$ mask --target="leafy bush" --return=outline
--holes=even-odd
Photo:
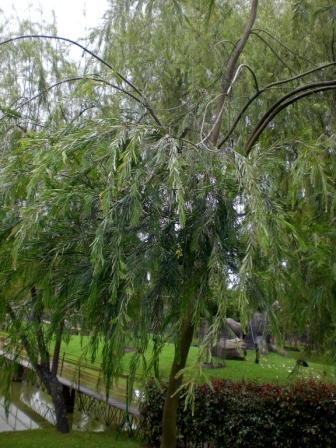
[[[211,388],[207,385],[198,386],[195,393],[194,413],[188,408],[184,410],[184,399],[180,400],[178,415],[179,447],[198,447],[217,448],[229,446],[237,448],[266,447],[328,447],[335,446],[336,440],[336,386],[313,381],[297,383],[287,387],[267,384],[259,385],[252,383],[234,383],[227,381],[214,381]],[[153,447],[159,446],[163,405],[166,387],[159,388],[156,383],[150,382],[146,388],[146,397],[141,406],[141,415],[140,424],[146,441]]]

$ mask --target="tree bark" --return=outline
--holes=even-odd
[[[50,386],[51,395],[55,410],[56,420],[56,426],[58,430],[62,433],[67,433],[70,431],[68,419],[67,414],[67,407],[65,402],[63,390],[63,386],[58,380],[56,376],[51,379],[51,388]]]
[[[22,343],[32,367],[43,384],[46,388],[48,393],[52,399],[55,411],[56,419],[56,428],[63,433],[68,433],[70,429],[67,416],[67,408],[63,393],[63,385],[57,380],[57,369],[55,356],[52,369],[50,367],[50,360],[49,353],[46,346],[42,329],[42,323],[39,317],[38,313],[33,312],[34,320],[33,324],[34,324],[36,328],[37,347],[33,347],[21,328],[20,322],[11,306],[7,303],[7,310],[21,338]],[[61,335],[63,330],[63,326],[61,322],[56,343],[56,359],[58,357],[61,341]],[[36,291],[31,290],[32,298],[37,299]],[[40,362],[38,359],[37,353],[40,357]]]
[[[192,321],[192,314],[191,313],[182,321],[181,333],[175,348],[175,354],[169,378],[167,393],[164,406],[162,422],[162,431],[161,448],[175,448],[177,439],[177,410],[179,397],[176,392],[182,383],[182,376],[176,377],[178,372],[185,367],[194,332],[194,325]]]
[[[52,399],[55,411],[56,423],[56,429],[62,433],[67,433],[70,431],[68,419],[67,414],[67,408],[66,403],[64,397],[63,389],[63,385],[59,381],[56,375],[52,373],[48,370],[42,367],[37,370],[38,376],[47,390]]]
[[[57,371],[58,367],[60,352],[61,348],[62,338],[64,327],[64,321],[61,321],[59,325],[58,331],[57,331],[55,343],[53,356],[52,363],[51,372],[55,375],[57,375]]]
[[[252,0],[249,17],[244,30],[237,44],[234,48],[232,52],[227,65],[227,69],[222,81],[222,86],[220,96],[218,101],[214,124],[210,132],[208,140],[214,145],[216,145],[218,140],[221,127],[225,101],[231,84],[234,78],[238,60],[250,36],[257,14],[258,0]]]

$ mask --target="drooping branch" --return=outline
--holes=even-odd
[[[142,99],[142,103],[147,109],[157,124],[161,127],[163,126],[150,105],[149,105],[148,101],[145,96],[138,87],[137,87],[130,81],[119,72],[110,64],[99,56],[84,46],[77,42],[71,39],[59,36],[45,35],[32,34],[30,35],[23,35],[10,38],[0,42],[0,46],[20,40],[29,39],[43,39],[56,40],[66,42],[78,47],[79,48],[107,67],[112,71],[113,71],[118,78],[134,90]]]
[[[265,46],[269,48],[270,50],[274,55],[282,64],[285,67],[291,72],[294,73],[293,69],[284,61],[270,43],[265,39],[258,33],[256,31],[252,30],[250,35],[254,35],[260,39],[265,45]]]
[[[256,92],[259,92],[259,86],[256,74],[255,73],[249,65],[245,64],[241,64],[238,68],[230,85],[227,93],[229,94],[232,89],[232,88],[238,77],[243,68],[246,68],[251,74],[253,78],[255,86]]]
[[[248,40],[256,18],[258,5],[258,0],[252,0],[251,8],[248,20],[246,24],[243,32],[240,39],[234,48],[232,52],[227,65],[227,69],[222,81],[221,93],[218,101],[217,110],[215,116],[214,124],[210,133],[208,140],[214,145],[216,145],[218,140],[221,126],[224,109],[225,102],[228,92],[228,90],[233,79],[236,70],[236,66],[239,58]]]
[[[0,46],[17,41],[21,40],[30,39],[43,39],[56,40],[66,42],[78,47],[79,48],[107,67],[116,74],[118,78],[119,78],[128,85],[138,94],[141,96],[143,96],[142,92],[131,82],[120,73],[110,64],[99,56],[84,46],[77,42],[71,39],[63,37],[58,36],[46,35],[30,34],[32,35],[24,35],[18,36],[4,40],[4,41],[0,42]]]
[[[223,138],[218,145],[218,148],[221,148],[226,142],[232,134],[240,121],[250,106],[260,95],[269,90],[280,85],[288,83],[307,76],[318,71],[323,70],[331,66],[336,66],[336,60],[335,62],[331,62],[314,68],[307,71],[284,80],[277,81],[269,84],[262,88],[253,95],[245,104],[237,116],[228,132]]]
[[[92,77],[88,76],[79,76],[65,79],[53,84],[47,88],[43,90],[38,93],[17,106],[16,111],[21,109],[35,100],[48,93],[55,88],[63,84],[76,82],[81,81],[93,81],[98,83],[102,83],[118,91],[119,91],[128,96],[143,106],[147,107],[143,102],[143,101],[131,93],[118,86],[107,81],[101,78]],[[0,120],[0,121],[10,114],[4,113]]]
[[[287,50],[287,52],[291,54],[298,59],[300,59],[306,62],[310,63],[313,61],[311,61],[305,57],[297,53],[289,47],[283,43],[280,39],[276,38],[272,33],[264,29],[260,28],[255,28],[252,30],[259,33],[263,33],[265,34],[276,42],[282,47]]]
[[[312,84],[301,88],[286,95],[282,98],[269,109],[258,123],[255,128],[250,137],[245,147],[246,156],[251,152],[252,148],[259,138],[261,134],[277,114],[290,105],[301,99],[316,93],[324,91],[332,90],[336,90],[336,80],[335,80]]]
[[[25,334],[22,330],[19,319],[16,315],[13,309],[9,303],[7,303],[6,306],[6,310],[16,331],[18,336],[20,337],[22,344],[22,345],[28,356],[29,360],[29,361],[36,371],[39,367],[38,360],[35,352],[31,346],[30,342]]]

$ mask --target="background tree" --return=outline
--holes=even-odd
[[[65,322],[70,326],[78,319],[79,308],[78,299],[72,291],[72,277],[77,268],[80,273],[82,264],[75,247],[70,247],[68,238],[66,249],[61,241],[59,249],[70,256],[60,264],[55,254],[55,245],[63,231],[70,235],[76,213],[73,206],[73,216],[65,215],[61,222],[49,207],[34,211],[35,217],[40,222],[36,229],[28,234],[17,234],[19,224],[32,218],[30,207],[43,192],[43,184],[34,185],[34,175],[46,167],[41,167],[42,143],[34,154],[30,149],[29,142],[37,133],[41,139],[46,129],[55,129],[74,119],[80,112],[85,96],[74,93],[71,103],[62,100],[69,92],[69,83],[63,80],[72,79],[76,69],[73,64],[67,61],[68,50],[60,44],[54,45],[47,41],[25,41],[23,46],[1,47],[0,60],[2,76],[0,81],[1,103],[0,131],[2,140],[1,162],[3,167],[1,185],[0,235],[1,245],[0,255],[1,263],[1,325],[8,335],[6,349],[16,357],[20,357],[24,351],[39,379],[51,396],[55,406],[57,427],[61,432],[67,432],[69,428],[63,396],[63,387],[56,378],[62,338],[68,334]],[[40,25],[26,22],[19,25],[18,34],[56,33],[54,25],[41,29]],[[2,364],[12,370],[13,366],[1,357]],[[47,174],[45,181],[51,185],[53,181]],[[45,318],[51,322],[48,326],[44,324]],[[78,286],[81,280],[78,276],[76,280]]]

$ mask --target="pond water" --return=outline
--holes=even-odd
[[[21,383],[13,383],[12,386],[11,403],[6,411],[4,397],[0,394],[0,432],[9,431],[20,431],[30,429],[37,429],[51,425],[48,422],[30,408],[25,402],[24,395],[27,397],[29,387],[22,387]],[[21,401],[21,395],[23,399]]]
[[[11,401],[6,413],[4,397],[0,394],[0,432],[9,431],[19,431],[49,427],[55,423],[55,415],[52,403],[49,395],[35,385],[27,382],[13,382],[12,386]],[[74,413],[69,416],[69,421],[73,430],[82,431],[90,430],[91,431],[103,431],[107,429],[105,425],[97,419],[93,419],[87,415],[75,409]]]

